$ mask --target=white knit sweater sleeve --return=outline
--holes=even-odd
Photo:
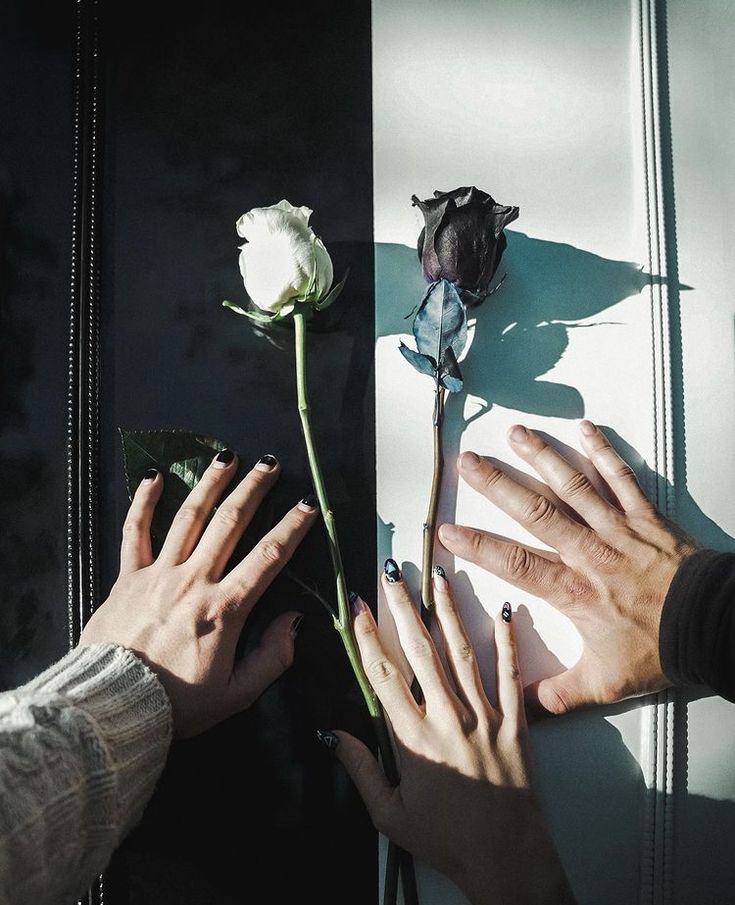
[[[171,709],[166,693],[156,676],[129,650],[109,643],[78,647],[25,686],[0,694],[0,905],[65,905],[74,901],[106,865],[117,845],[140,817],[164,766],[171,739]]]

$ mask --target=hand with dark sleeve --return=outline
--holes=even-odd
[[[585,704],[602,704],[657,691],[671,684],[704,683],[727,698],[735,697],[735,670],[732,665],[735,648],[735,555],[703,551],[656,510],[642,491],[631,468],[616,453],[603,433],[588,420],[579,425],[582,447],[609,492],[600,494],[590,479],[533,431],[517,424],[509,433],[510,447],[539,474],[546,484],[531,490],[500,464],[466,451],[457,461],[460,477],[545,545],[545,550],[476,528],[445,524],[440,527],[439,538],[447,550],[548,601],[573,621],[585,644],[580,660],[568,670],[527,687],[525,697],[532,708],[559,714]]]

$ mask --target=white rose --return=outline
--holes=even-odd
[[[333,267],[331,259],[322,241],[316,237],[308,222],[313,211],[307,207],[295,207],[285,200],[269,207],[255,208],[241,216],[236,225],[238,234],[247,241],[240,248],[239,266],[247,293],[257,307],[271,313],[285,313],[284,306],[292,307],[296,300],[305,298],[308,291],[310,301],[319,301],[329,292],[333,279]]]

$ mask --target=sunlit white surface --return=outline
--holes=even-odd
[[[397,351],[399,338],[411,344],[409,312],[420,297],[423,284],[414,248],[422,220],[409,198],[472,183],[520,209],[500,271],[509,273],[499,295],[477,311],[476,341],[463,366],[466,392],[449,400],[446,426],[448,456],[440,517],[523,539],[515,523],[458,481],[453,463],[460,450],[473,449],[527,471],[504,442],[507,429],[518,420],[578,449],[577,426],[581,416],[612,427],[644,480],[650,479],[656,447],[649,295],[645,276],[636,279],[636,267],[645,268],[648,252],[636,19],[628,1],[582,2],[373,0],[378,504],[380,555],[393,556],[416,587],[431,468],[432,382],[412,369]],[[672,61],[675,145],[690,116],[710,127],[709,166],[728,178],[718,181],[698,161],[698,138],[684,135],[679,213],[680,282],[695,288],[681,291],[689,429],[691,495],[726,531],[735,529],[735,496],[730,469],[735,443],[733,321],[728,235],[733,185],[731,143],[715,139],[717,118],[699,109],[712,73],[687,38],[696,10],[674,3],[675,47],[683,52]],[[639,764],[645,701],[608,713],[582,713],[534,728],[533,737],[544,804],[580,901],[601,904],[638,901],[644,778]],[[544,603],[439,550],[437,559],[448,567],[481,658],[487,688],[494,693],[491,618],[507,598],[516,607],[524,678],[528,683],[576,661],[581,642],[569,620]],[[422,904],[462,902],[432,875],[420,872]],[[703,716],[734,724],[731,707],[717,700]],[[507,378],[509,356],[542,362]],[[704,181],[717,215],[710,224],[698,189]],[[722,65],[711,64],[722,79],[727,41],[723,36],[713,43]],[[694,91],[683,88],[692,73],[700,79]],[[390,617],[383,607],[380,620],[388,630]],[[712,424],[713,401],[721,417]]]

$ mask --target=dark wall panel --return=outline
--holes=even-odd
[[[5,0],[0,6],[0,687],[10,687],[28,679],[65,652],[69,645],[66,569],[66,392],[72,192],[72,20],[70,8],[48,2]]]
[[[271,501],[275,518],[311,489],[296,410],[291,329],[283,328],[269,338],[256,335],[245,320],[220,307],[223,299],[244,300],[234,222],[247,209],[285,199],[314,208],[313,223],[333,255],[337,275],[351,267],[348,289],[310,340],[310,374],[317,432],[340,526],[351,585],[370,593],[375,584],[372,364],[373,348],[373,282],[369,2],[253,5],[215,1],[186,11],[174,3],[109,5],[102,24],[107,67],[104,259],[102,290],[101,586],[110,584],[117,564],[116,530],[126,507],[117,427],[183,427],[218,437],[251,461],[270,451],[281,459],[284,474]],[[373,903],[377,897],[375,836],[349,783],[315,740],[315,728],[350,725],[368,738],[361,707],[337,636],[318,602],[285,578],[258,604],[250,635],[255,638],[273,613],[296,606],[307,614],[299,637],[296,666],[251,711],[206,736],[174,747],[167,773],[143,823],[120,854],[110,880],[122,901],[143,905],[320,899]],[[295,560],[295,572],[329,592],[332,577],[321,525]]]
[[[99,389],[99,423],[92,396],[79,395],[80,449],[90,425],[89,456],[82,456],[99,477],[89,550],[98,581],[76,576],[75,613],[103,600],[116,575],[119,530],[127,505],[117,428],[183,427],[219,437],[251,461],[267,451],[280,456],[284,474],[269,504],[274,518],[311,489],[295,405],[292,333],[287,327],[263,337],[220,305],[223,298],[243,301],[234,222],[245,210],[285,198],[315,208],[314,225],[332,253],[338,278],[350,266],[349,286],[310,337],[310,373],[317,434],[340,528],[350,586],[370,596],[375,585],[373,394],[373,281],[369,2],[251,5],[218,0],[189,9],[170,2],[29,3],[12,0],[0,8],[2,97],[0,187],[2,211],[0,439],[3,603],[0,612],[0,682],[14,685],[62,654],[68,645],[66,456],[68,332],[74,200],[87,212],[75,267],[93,237],[95,265],[75,304],[92,305],[91,337],[99,323],[99,384],[95,384],[95,354],[79,343],[79,373]],[[243,644],[253,644],[273,614],[291,607],[305,612],[294,668],[249,711],[200,738],[175,744],[158,790],[140,825],[118,852],[104,880],[104,903],[199,905],[310,899],[370,903],[377,901],[376,838],[351,784],[315,739],[314,729],[342,726],[369,738],[367,720],[336,634],[317,601],[289,578],[281,578],[256,608]],[[100,183],[74,181],[74,38],[80,10],[99,11],[99,57],[85,55],[85,81],[98,66],[100,130],[95,148]],[[293,560],[299,578],[329,592],[333,580],[321,525]],[[68,495],[84,522],[88,510],[83,479]],[[86,17],[86,51],[94,34]],[[83,599],[97,588],[99,600]]]

